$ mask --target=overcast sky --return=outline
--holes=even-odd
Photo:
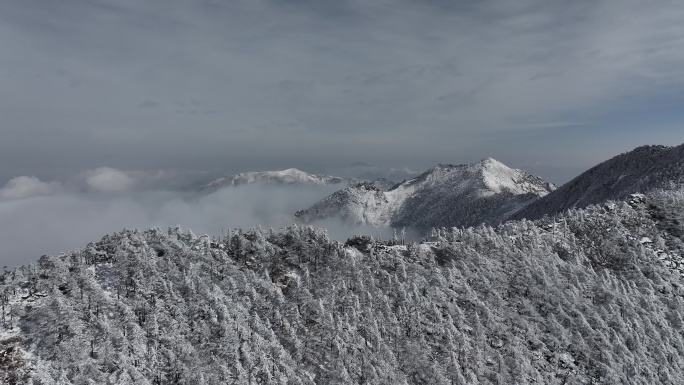
[[[398,179],[440,163],[470,163],[489,156],[560,185],[599,162],[643,144],[677,145],[684,141],[684,4],[681,0],[640,1],[624,0],[559,1],[539,0],[492,1],[402,0],[225,0],[26,0],[0,2],[0,228],[3,234],[0,261],[15,264],[23,258],[73,249],[121,227],[180,224],[216,234],[223,224],[251,226],[256,220],[270,221],[262,211],[277,195],[232,193],[215,198],[188,200],[176,191],[203,183],[220,174],[295,167],[311,172],[366,175],[386,173]],[[306,203],[286,197],[273,212],[283,216]],[[241,211],[229,220],[203,215],[227,206]]]
[[[21,175],[52,181],[104,166],[122,170],[212,170],[225,173],[294,167],[310,171],[326,171],[358,161],[422,170],[438,163],[467,163],[489,156],[560,184],[600,161],[643,144],[678,144],[683,141],[684,95],[684,2],[677,0],[652,2],[623,0],[575,1],[521,0],[511,1],[381,0],[347,1],[281,0],[187,1],[183,0],[51,1],[1,1],[0,7],[0,184]]]

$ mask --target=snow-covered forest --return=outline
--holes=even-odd
[[[232,231],[222,237],[199,236],[181,228],[121,231],[72,253],[43,257],[36,263],[6,271],[0,276],[0,366],[1,382],[11,384],[593,384],[678,384],[684,376],[684,260],[684,190],[661,190],[533,221],[512,221],[493,227],[437,229],[421,243],[404,244],[401,236],[385,241],[359,235],[343,244],[330,240],[323,229],[293,227],[278,231],[258,229]]]
[[[672,147],[648,145],[639,147],[616,156],[597,165],[584,172],[554,191],[540,199],[531,203],[509,219],[533,219],[559,212],[575,207],[585,207],[589,205],[603,202],[609,199],[624,199],[632,193],[637,192],[643,192],[659,188],[665,188],[669,189],[684,185],[684,144]]]

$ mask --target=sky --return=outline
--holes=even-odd
[[[463,164],[491,157],[560,185],[599,162],[644,144],[678,145],[684,142],[684,2],[673,0],[653,2],[626,0],[559,1],[537,0],[497,1],[396,0],[334,1],[292,0],[120,0],[0,1],[0,185],[3,202],[54,196],[101,200],[101,194],[114,194],[123,200],[126,191],[153,192],[187,190],[219,175],[296,167],[309,172],[392,175],[398,180],[439,163]]]

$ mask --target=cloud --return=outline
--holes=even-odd
[[[0,188],[0,198],[13,199],[20,199],[38,196],[50,195],[62,190],[62,185],[58,182],[44,182],[36,177],[30,176],[19,176],[8,181],[4,188]]]
[[[111,168],[106,167],[102,167],[94,170],[86,171],[82,176],[84,177],[86,185],[90,191],[103,192],[118,192],[130,190],[136,185],[136,178],[129,173]]]
[[[38,196],[72,193],[115,193],[119,194],[136,191],[160,191],[195,192],[203,185],[219,176],[225,175],[221,172],[176,169],[162,170],[120,170],[109,167],[102,167],[81,172],[71,177],[65,177],[60,181],[43,182],[39,178],[32,176],[22,176],[10,178],[5,187],[0,189],[0,198],[11,199],[23,199]]]
[[[121,170],[109,167],[101,167],[96,169],[83,172],[63,183],[70,191],[113,193],[131,191],[195,191],[203,185],[219,176],[217,171],[203,171],[178,169],[158,170]]]
[[[17,265],[37,260],[42,254],[57,254],[83,247],[89,242],[96,242],[106,234],[128,228],[170,227],[178,224],[195,232],[218,236],[225,230],[237,227],[248,228],[256,226],[279,228],[291,225],[294,220],[293,213],[299,209],[309,207],[319,200],[335,191],[336,187],[296,186],[245,185],[231,188],[225,188],[208,195],[175,191],[132,191],[102,194],[95,192],[70,192],[52,196],[40,196],[22,200],[0,200],[0,258],[0,265]]]
[[[0,164],[10,164],[25,152],[59,170],[77,163],[91,169],[102,163],[121,169],[150,169],[162,166],[205,168],[230,165],[239,171],[258,167],[281,168],[287,163],[303,168],[328,167],[362,158],[422,168],[431,164],[464,162],[513,151],[495,134],[535,132],[555,154],[573,154],[573,146],[539,132],[568,129],[555,123],[584,122],[591,134],[576,139],[577,143],[600,140],[619,152],[639,144],[681,137],[675,128],[658,125],[657,100],[667,100],[668,92],[676,97],[684,83],[683,2],[668,0],[658,6],[619,0],[552,2],[540,0],[463,2],[390,0],[377,2],[331,2],[250,0],[194,2],[170,0],[161,8],[127,0],[114,6],[65,0],[58,6],[39,7],[29,2],[10,2],[0,14],[0,46],[14,58],[3,67],[7,75],[0,97],[5,128],[0,146]],[[608,135],[626,128],[613,123],[636,105],[644,110],[649,129],[631,137]],[[152,114],[138,106],[176,106],[184,113]],[[80,87],[70,87],[64,73],[78,81]],[[649,132],[659,126],[664,133],[655,139]],[[596,160],[602,156],[600,149],[588,154]],[[572,162],[586,164],[588,155]],[[22,169],[16,174],[36,174]],[[670,118],[679,117],[673,107]]]

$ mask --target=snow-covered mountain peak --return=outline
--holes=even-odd
[[[509,167],[499,161],[491,157],[485,157],[475,164],[480,164],[484,167],[503,167],[507,168]]]
[[[458,165],[446,164],[439,164],[415,178],[404,183],[408,185],[440,186],[459,189],[464,192],[468,191],[473,192],[478,191],[484,195],[497,194],[506,191],[515,195],[520,194],[532,193],[542,196],[555,189],[554,185],[546,182],[521,170],[511,168],[490,156],[479,161],[469,164]]]
[[[256,183],[289,184],[315,185],[320,186],[333,184],[350,183],[355,180],[326,175],[311,174],[300,170],[296,168],[288,168],[288,169],[277,171],[269,171],[249,172],[241,173],[226,177],[216,179],[203,186],[200,190],[214,190],[228,186],[235,186]]]
[[[420,227],[465,225],[473,223],[495,221],[520,209],[531,201],[549,193],[555,186],[523,171],[511,168],[492,158],[486,158],[475,163],[462,165],[438,164],[415,178],[396,185],[388,191],[373,191],[356,187],[348,188],[337,192],[308,209],[298,211],[296,217],[307,222],[337,215],[348,222],[358,224],[369,224],[377,226],[415,226]]]
[[[272,179],[280,182],[289,183],[318,184],[329,184],[327,183],[333,177],[325,175],[318,175],[310,174],[295,168],[290,168],[280,171],[267,171],[259,173],[248,173],[254,178],[263,180]]]
[[[307,177],[311,175],[303,171],[296,168],[289,168],[281,171],[277,171],[271,172],[275,175],[289,176],[302,178],[300,177]]]
[[[481,168],[479,168],[482,180],[487,189],[494,193],[500,193],[506,191],[517,195],[520,194],[533,193],[540,196],[544,196],[557,188],[553,184],[545,182],[541,178],[533,176],[522,170],[511,168],[500,162],[492,158],[486,158],[474,164]]]
[[[260,183],[262,184],[281,185],[302,185],[324,187],[322,186],[338,185],[342,188],[349,186],[363,185],[368,188],[385,191],[394,186],[395,182],[382,178],[377,179],[372,181],[368,180],[353,178],[344,178],[335,176],[320,174],[311,174],[296,168],[283,169],[285,170],[273,171],[245,172],[226,177],[216,179],[201,187],[200,190],[206,193],[215,191],[224,187],[233,187],[241,185]]]

